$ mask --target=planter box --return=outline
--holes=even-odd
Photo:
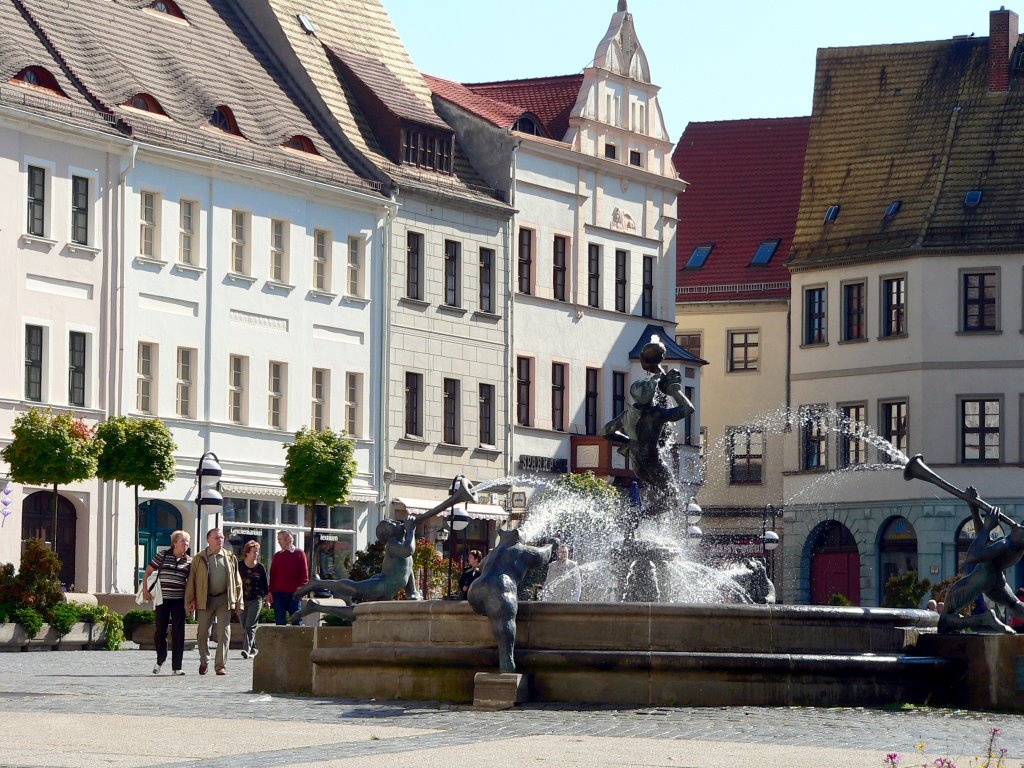
[[[39,631],[34,638],[28,638],[26,650],[55,650],[60,642],[60,638],[56,630],[48,624],[44,623]]]
[[[131,640],[139,645],[141,650],[155,650],[155,624],[148,624],[137,627],[132,634]],[[197,631],[198,625],[194,624],[185,624],[185,637],[184,650],[195,650],[197,643]],[[170,648],[170,639],[168,636],[168,648]]]
[[[21,625],[14,623],[0,623],[0,652],[20,652],[27,643],[27,636],[25,630]]]
[[[105,644],[106,633],[103,624],[83,623],[76,623],[63,638],[58,637],[56,630],[47,624],[43,624],[35,638],[28,638],[26,631],[21,625],[13,623],[2,623],[0,627],[0,652],[35,650],[71,650],[102,649]]]

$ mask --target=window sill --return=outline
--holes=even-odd
[[[399,304],[419,309],[430,307],[430,302],[406,296],[400,298],[398,302]]]
[[[823,348],[829,346],[829,342],[817,342],[815,343],[805,344],[801,344],[799,348],[802,349]]]
[[[974,336],[997,336],[1002,334],[1002,329],[987,329],[985,330],[958,330],[956,333],[957,336],[965,336],[969,337]]]
[[[501,315],[495,313],[478,310],[472,313],[472,318],[490,322],[496,322],[501,320]],[[1021,333],[1024,333],[1023,329]]]
[[[70,254],[80,254],[88,258],[92,258],[101,253],[101,248],[85,244],[75,243],[68,243],[67,249]]]
[[[347,294],[341,296],[343,303],[346,303],[361,306],[365,306],[369,305],[371,300],[369,298]]]
[[[27,234],[23,234],[19,237],[21,242],[26,245],[41,245],[51,249],[57,245],[57,241],[55,240],[40,236]]]
[[[326,299],[332,301],[337,298],[337,294],[330,292],[317,289],[309,289],[307,296],[314,299]]]
[[[860,337],[862,338],[848,339],[842,339],[836,343],[840,345],[846,345],[855,344],[866,343],[870,340],[866,337]]]
[[[419,446],[429,446],[430,442],[419,436],[407,435],[398,438],[397,443],[402,444],[402,443]]]
[[[180,262],[176,262],[172,267],[172,271],[188,275],[199,276],[203,274],[207,271],[205,267]]]
[[[232,271],[226,272],[226,277],[230,280],[234,282],[250,286],[256,283],[257,278],[253,276]]]
[[[909,338],[908,334],[904,333],[905,334],[895,334],[884,336],[878,336],[877,339],[879,341],[888,341],[905,339]]]
[[[274,290],[289,293],[295,289],[296,286],[274,280],[267,280],[264,287]]]
[[[437,311],[460,316],[466,315],[468,311],[466,308],[444,304],[440,304],[437,308]]]
[[[493,456],[499,456],[503,453],[501,450],[494,446],[481,445],[474,448],[472,452]]]
[[[454,452],[463,453],[469,449],[468,446],[460,444],[444,442],[439,442],[437,446],[439,449],[443,449],[447,451]]]
[[[160,259],[141,255],[137,255],[134,260],[136,263],[149,266],[154,266],[162,269],[163,267],[167,265],[167,261]]]
[[[753,367],[749,368],[741,368],[731,369],[726,372],[729,374],[756,374],[760,372],[758,368]]]

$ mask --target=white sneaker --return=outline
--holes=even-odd
[[[158,663],[154,665],[152,672],[155,675],[160,674],[162,668],[161,664]]]
[[[172,675],[177,676],[183,676],[187,673],[182,669],[177,669],[179,670],[174,670],[172,671]]]
[[[258,649],[254,648],[249,652],[249,657],[251,658],[255,658],[259,652]]]

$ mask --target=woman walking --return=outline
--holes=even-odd
[[[265,601],[270,602],[268,577],[265,567],[259,560],[261,547],[259,541],[251,540],[245,544],[243,551],[243,559],[238,566],[243,588],[243,611],[241,619],[244,632],[244,648],[241,654],[243,658],[254,658],[258,652],[255,641],[255,637],[260,611]]]
[[[190,542],[190,534],[178,529],[171,534],[171,547],[155,556],[147,568],[143,577],[144,597],[152,601],[153,596],[148,587],[150,576],[156,571],[163,602],[155,607],[155,643],[157,658],[152,674],[159,674],[167,658],[167,635],[169,622],[171,635],[172,675],[185,675],[182,666],[185,636],[185,609],[184,600],[186,583],[190,572],[192,558],[187,553]]]

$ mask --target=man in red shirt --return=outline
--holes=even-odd
[[[305,552],[295,547],[293,534],[287,531],[280,531],[277,536],[280,549],[272,558],[269,585],[273,600],[276,625],[284,625],[288,624],[288,615],[300,611],[300,601],[294,598],[294,592],[308,582],[308,562]]]

